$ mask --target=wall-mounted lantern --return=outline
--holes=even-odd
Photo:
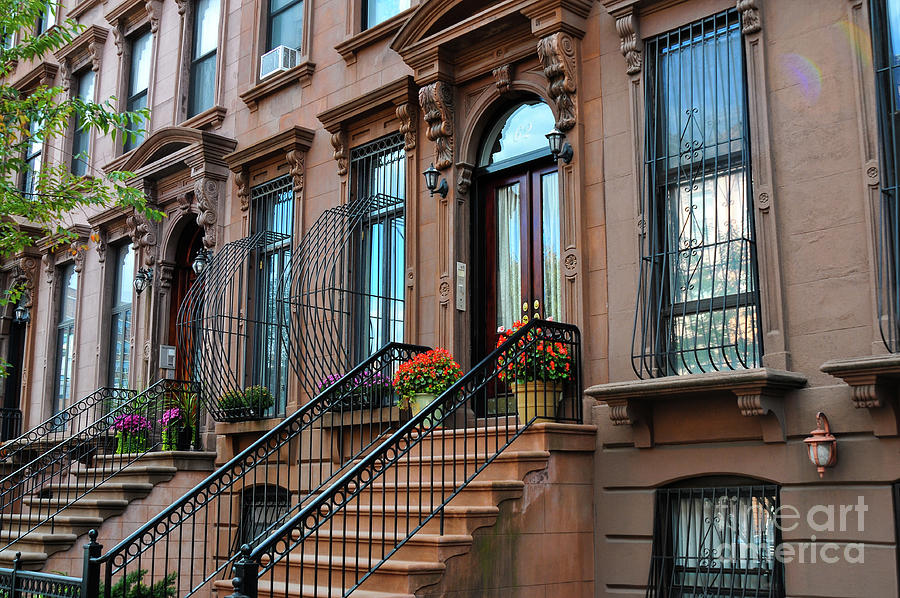
[[[810,461],[816,466],[820,478],[824,477],[825,469],[835,466],[837,458],[836,438],[831,433],[829,423],[827,418],[824,413],[818,412],[816,416],[817,424],[817,428],[811,432],[811,435],[803,440],[806,444]]]
[[[205,269],[211,258],[211,252],[205,248],[201,247],[192,263],[192,269],[196,275],[200,275]]]
[[[434,166],[433,162],[423,173],[425,178],[426,186],[432,197],[436,192],[446,199],[449,189],[446,179],[441,180],[440,186],[438,184],[438,180],[440,173]]]
[[[28,323],[30,320],[30,312],[29,308],[20,302],[16,307],[14,311],[14,315],[15,321],[22,323]]]
[[[553,130],[545,135],[548,140],[551,152],[555,160],[563,159],[566,164],[570,163],[574,155],[572,147],[565,139],[565,134],[554,127]]]
[[[133,282],[133,286],[136,293],[139,295],[152,283],[153,277],[153,267],[145,268],[141,267],[138,271]]]

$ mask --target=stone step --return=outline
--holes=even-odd
[[[127,466],[121,470],[109,468],[105,469],[96,467],[73,470],[72,473],[78,480],[77,484],[90,487],[101,483],[106,478],[110,478],[106,481],[135,481],[154,485],[171,480],[179,470],[173,466],[145,465],[136,463]]]
[[[307,546],[305,550],[355,557],[357,555],[367,556],[384,555],[391,551],[407,535],[388,532],[361,533],[355,530],[321,530],[306,540]],[[443,561],[451,557],[468,552],[473,542],[473,536],[468,534],[441,534],[418,532],[394,553],[397,559],[406,560]],[[298,538],[299,534],[294,534],[294,540]]]
[[[32,527],[37,526],[33,533],[72,534],[79,536],[94,528],[99,527],[103,522],[103,518],[98,516],[77,514],[59,514],[50,521],[45,522],[46,516],[26,513],[25,514],[0,515],[0,528],[8,530],[18,536]]]
[[[20,551],[24,553],[43,554],[48,556],[61,551],[67,550],[76,543],[78,537],[74,534],[64,533],[43,533],[39,529],[30,533],[19,539],[16,531],[0,531],[0,546],[4,546],[13,541],[12,545],[4,551],[0,552],[0,562],[2,562],[2,553],[9,552],[13,553]]]
[[[73,496],[63,495],[47,498],[26,497],[24,503],[28,510],[26,512],[36,515],[47,517],[63,509],[65,514],[102,518],[103,520],[123,513],[129,504],[129,500],[122,498],[94,498],[93,491],[86,496],[73,502],[77,495]]]
[[[435,510],[431,505],[384,505],[350,504],[335,513],[331,520],[319,529],[345,533],[349,530],[354,530],[359,533],[378,532],[392,532],[407,533],[419,526],[422,521]],[[446,506],[443,512],[443,534],[470,535],[476,529],[493,524],[499,513],[498,506]],[[423,533],[441,533],[441,517],[436,515],[421,527]]]
[[[24,570],[35,571],[41,570],[49,557],[47,553],[41,552],[21,551],[13,549],[8,549],[0,551],[0,567],[9,568],[13,568],[16,557],[19,556],[19,568]]]
[[[438,479],[462,481],[475,473],[476,469],[485,465],[486,455],[469,453],[465,455],[425,456],[405,455],[388,468],[387,472],[378,477],[373,481],[384,483],[411,482]],[[527,473],[546,468],[550,456],[549,452],[542,450],[517,450],[507,449],[501,453],[491,462],[490,467],[480,473],[481,479],[523,479]]]
[[[336,586],[318,586],[311,584],[300,585],[296,583],[272,582],[261,582],[259,589],[259,596],[269,598],[341,598],[347,590]],[[358,587],[351,595],[355,598],[415,598],[414,594],[409,593],[383,592],[367,590]],[[234,591],[230,580],[219,580],[214,583],[212,588],[214,593],[223,598],[229,595]]]
[[[118,475],[90,491],[90,496],[99,499],[116,499],[121,498],[130,501],[147,497],[154,487],[153,483],[136,481],[118,481]],[[77,484],[53,484],[48,490],[51,496],[73,496],[85,493],[91,487]]]
[[[458,486],[451,481],[440,482],[425,480],[407,482],[403,480],[396,483],[389,479],[385,482],[382,477],[361,492],[358,498],[352,500],[357,503],[378,505],[385,504],[396,504],[413,505],[438,503],[451,496]],[[483,480],[478,476],[451,499],[450,505],[490,506],[496,505],[505,500],[521,497],[524,487],[524,482],[520,480]]]

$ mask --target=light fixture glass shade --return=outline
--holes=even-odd
[[[423,173],[425,179],[426,187],[429,191],[433,193],[437,187],[439,174],[439,171],[435,168],[433,162]]]
[[[837,460],[837,439],[830,433],[830,426],[826,416],[821,411],[817,415],[817,428],[810,433],[810,436],[803,440],[807,447],[808,457],[812,463],[816,467],[820,478],[824,477],[825,469],[834,466]]]
[[[565,135],[560,131],[554,127],[550,132],[546,134],[552,155],[557,158],[562,151],[565,139]]]
[[[25,322],[29,321],[30,317],[28,308],[23,305],[18,305],[15,309],[14,315],[16,320],[20,322]]]
[[[209,259],[209,253],[205,248],[201,248],[198,252],[192,264],[192,271],[199,276],[205,269],[208,263]]]
[[[148,281],[147,273],[142,267],[136,275],[134,280],[133,285],[135,292],[139,295],[146,289]]]

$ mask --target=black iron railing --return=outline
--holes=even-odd
[[[172,422],[167,430],[164,414],[175,407],[189,403],[197,393],[197,386],[191,382],[161,380],[142,392],[121,400],[114,394],[115,400],[104,402],[99,417],[92,422],[77,429],[68,425],[68,420],[59,422],[63,429],[56,438],[51,424],[43,424],[46,432],[35,436],[54,440],[41,447],[43,451],[0,481],[0,550],[4,550],[39,528],[50,533],[54,531],[57,517],[92,491],[148,453],[161,450],[168,445],[173,449],[178,442],[178,426]],[[198,437],[195,433],[187,433],[186,445],[196,444]],[[191,430],[197,430],[198,420],[191,423]]]
[[[228,578],[242,544],[253,545],[296,513],[325,487],[396,426],[398,410],[392,388],[388,383],[399,364],[428,349],[423,347],[393,343],[386,346],[343,376],[326,379],[318,395],[229,461],[192,490],[91,564],[107,589],[140,571],[145,571],[147,585],[159,583],[168,575],[175,574],[175,595],[182,598],[193,595],[215,579]],[[112,598],[107,590],[103,598]]]
[[[3,444],[0,448],[0,458],[11,464],[20,465],[33,459],[47,450],[51,446],[84,429],[93,423],[107,411],[115,406],[128,400],[136,394],[135,390],[107,387],[102,387],[55,414],[23,434]],[[21,413],[19,416],[21,426]]]
[[[364,582],[409,539],[433,519],[437,519],[436,529],[442,534],[445,506],[538,418],[581,423],[580,333],[575,326],[535,319],[514,333],[481,363],[365,456],[331,485],[321,491],[263,541],[242,547],[242,556],[235,567],[234,597],[293,595],[314,596],[346,596]],[[475,403],[514,399],[518,417],[510,417],[503,411],[477,421],[471,412]]]
[[[10,440],[14,439],[21,435],[22,419],[22,411],[16,408],[0,408],[0,441],[4,442]]]
[[[778,521],[779,489],[773,485],[682,488],[666,488],[657,490],[653,548],[647,598],[659,598],[671,596],[697,596],[779,598],[784,597],[783,568],[776,554],[780,542]]]
[[[0,568],[0,595],[4,598],[80,598],[89,596],[84,590],[83,579],[57,574],[21,570],[20,561],[21,554],[18,552],[13,562],[13,569]]]

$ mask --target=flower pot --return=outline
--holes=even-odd
[[[127,454],[142,453],[147,450],[147,437],[143,434],[133,435],[135,434],[117,433],[117,445],[116,454]]]
[[[178,431],[177,442],[176,447],[178,450],[187,451],[191,450],[192,440],[193,442],[194,431],[192,427],[188,426],[183,426]]]
[[[411,415],[414,416],[421,412],[423,409],[436,400],[437,396],[433,393],[415,393],[410,400]],[[439,424],[435,427],[441,427],[440,422],[442,418],[442,414],[440,410],[435,411],[434,418],[428,418],[422,423],[427,427],[432,427],[432,422]]]
[[[533,418],[537,421],[556,421],[556,407],[561,398],[564,383],[556,381],[530,381],[511,384],[510,388],[516,399],[517,415],[521,424],[528,422]]]

